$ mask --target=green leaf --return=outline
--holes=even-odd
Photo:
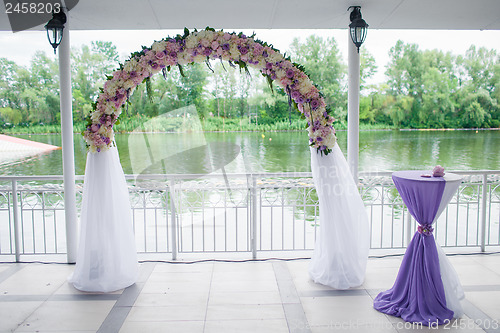
[[[182,77],[186,77],[183,70],[182,66],[179,64],[177,64],[178,67],[181,75]]]
[[[215,73],[211,65],[209,60],[211,59],[208,57],[207,58],[205,62],[207,66],[212,73]]]
[[[151,104],[152,102],[153,104],[153,95],[151,81],[150,77],[146,77],[145,82],[146,80],[146,90],[148,98]]]
[[[272,93],[274,94],[273,83],[273,81],[269,75],[266,75],[267,82],[270,88]]]

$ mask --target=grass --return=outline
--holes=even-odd
[[[307,127],[307,121],[302,119],[292,119],[291,124],[286,120],[273,121],[269,118],[267,123],[256,123],[254,119],[250,120],[247,118],[232,118],[210,117],[202,119],[195,117],[161,117],[149,118],[145,116],[138,115],[121,119],[120,125],[115,125],[114,130],[119,133],[134,132],[197,132],[201,131],[210,132],[259,132],[290,131],[305,130]],[[9,128],[0,129],[0,133],[9,134],[35,134],[61,133],[61,126],[53,124],[51,125],[40,125],[16,126]],[[360,123],[360,130],[371,130],[394,129],[394,127],[386,124],[368,124]],[[73,127],[74,133],[81,133],[85,128],[85,122],[76,122]],[[343,130],[347,129],[346,123],[334,123],[334,127],[338,130]]]

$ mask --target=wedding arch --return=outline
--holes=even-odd
[[[309,129],[310,145],[322,153],[328,154],[336,143],[335,131],[332,125],[334,118],[330,115],[323,97],[318,89],[304,72],[301,66],[284,57],[279,51],[266,43],[247,36],[242,33],[237,34],[206,28],[206,30],[190,32],[186,28],[183,36],[178,35],[174,38],[168,38],[155,42],[151,47],[135,53],[109,77],[93,108],[88,125],[84,133],[84,137],[92,152],[99,152],[110,148],[113,144],[113,126],[122,112],[122,107],[137,86],[161,70],[165,76],[172,67],[204,62],[216,59],[227,61],[244,69],[250,66],[257,69],[271,82],[275,82],[284,89],[301,113],[308,119]]]
[[[75,270],[70,280],[78,289],[89,291],[112,291],[134,284],[137,273],[137,264],[127,188],[115,145],[113,129],[126,103],[136,87],[161,71],[165,76],[173,67],[178,67],[182,74],[182,66],[214,60],[226,61],[248,71],[248,66],[258,69],[267,79],[270,84],[275,83],[287,93],[289,99],[308,120],[309,144],[311,148],[311,166],[320,206],[320,229],[309,271],[313,281],[341,289],[358,286],[363,283],[368,251],[368,220],[363,204],[351,175],[345,159],[336,142],[335,130],[332,125],[334,121],[322,95],[299,64],[294,63],[271,45],[246,35],[214,30],[208,27],[204,30],[191,32],[185,28],[184,34],[154,42],[152,46],[132,54],[130,58],[108,77],[94,105],[83,135],[89,149],[86,166],[81,219],[81,234]]]

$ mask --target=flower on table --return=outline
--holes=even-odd
[[[443,177],[445,175],[444,171],[444,167],[440,166],[442,165],[438,165],[434,167],[433,172],[433,177]]]

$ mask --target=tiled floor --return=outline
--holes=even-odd
[[[500,255],[464,255],[450,257],[466,290],[466,299],[463,303],[466,316],[446,326],[423,328],[407,323],[398,318],[387,316],[373,309],[373,298],[379,292],[391,287],[401,262],[401,257],[369,259],[365,284],[359,288],[345,291],[334,290],[312,282],[307,275],[308,260],[281,261],[277,260],[239,263],[211,262],[188,264],[154,263],[150,262],[142,263],[139,281],[132,287],[110,294],[93,294],[79,292],[65,281],[74,266],[61,264],[0,264],[0,332],[121,332],[125,333],[184,332],[259,332],[392,332],[423,331],[444,332],[452,331],[471,332],[500,332]]]

